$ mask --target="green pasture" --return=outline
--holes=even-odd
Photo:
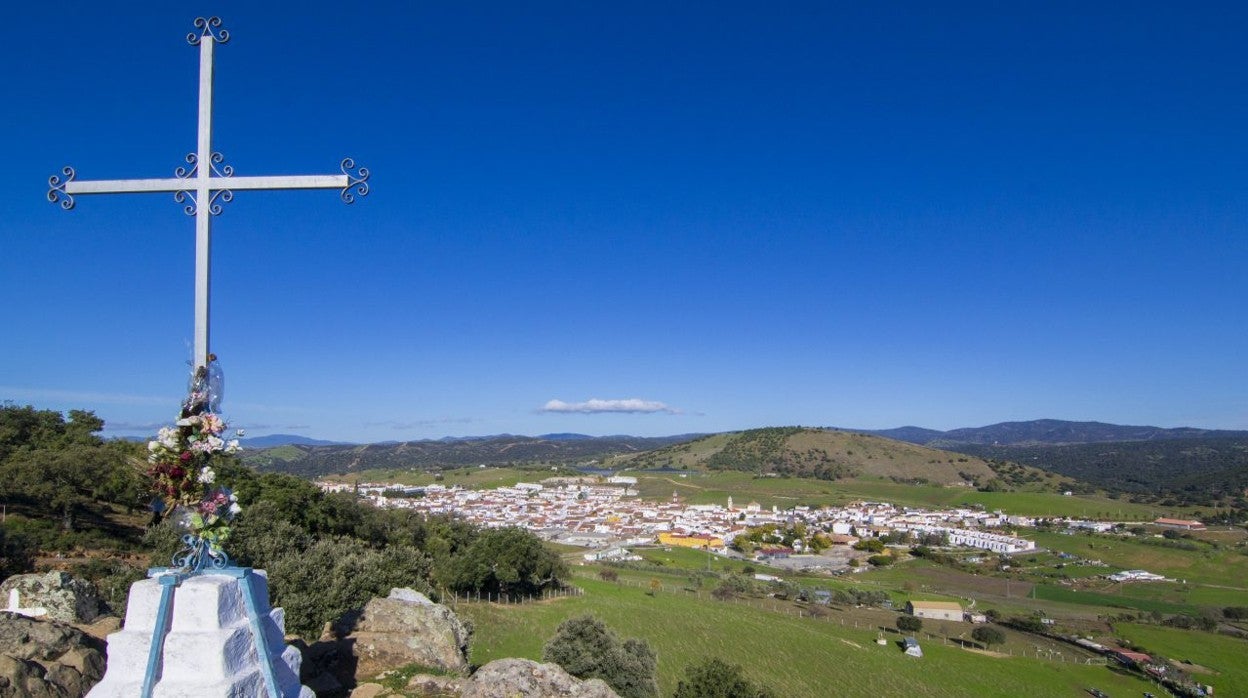
[[[1119,623],[1113,626],[1117,634],[1147,652],[1161,655],[1177,664],[1186,660],[1195,665],[1186,669],[1194,680],[1214,686],[1216,696],[1248,696],[1248,662],[1243,661],[1248,654],[1248,641],[1201,631],[1185,631],[1150,625]]]
[[[890,633],[888,646],[875,645],[876,626],[856,628],[838,623],[836,618],[802,618],[743,603],[720,602],[664,590],[651,597],[642,588],[580,578],[585,595],[519,605],[461,604],[456,611],[474,621],[473,663],[511,656],[540,659],[542,646],[564,619],[587,613],[595,614],[622,636],[646,638],[658,653],[660,682],[665,694],[671,694],[686,665],[712,655],[743,666],[747,675],[785,696],[824,696],[834,687],[836,696],[1081,696],[1092,685],[1112,694],[1138,695],[1150,685],[1103,667],[1019,657],[984,655],[932,639],[923,640],[925,656],[919,659],[903,656]]]
[[[1185,581],[1189,584],[1209,584],[1242,588],[1248,576],[1248,557],[1231,548],[1216,549],[1207,544],[1197,543],[1197,550],[1184,550],[1130,537],[1080,534],[1076,535],[1042,532],[1028,534],[1040,547],[1072,553],[1087,559],[1098,559],[1111,566],[1105,573],[1120,569],[1140,569]]]
[[[1147,612],[1155,611],[1165,614],[1181,614],[1194,615],[1199,613],[1200,609],[1191,605],[1125,595],[1081,590],[1044,584],[1039,584],[1033,588],[1033,598],[1073,604],[1094,606],[1115,609],[1128,609]]]

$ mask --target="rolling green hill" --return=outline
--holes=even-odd
[[[898,482],[949,485],[963,483],[982,485],[1001,478],[1002,466],[978,457],[942,451],[871,435],[840,431],[794,427],[777,427],[718,434],[640,454],[616,456],[606,464],[611,467],[623,467],[640,470],[663,468],[751,472],[757,475],[807,477],[828,480],[860,478],[882,478]],[[1058,479],[1034,470],[1008,466],[1009,473],[1029,482],[1055,484]]]

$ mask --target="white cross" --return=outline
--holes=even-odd
[[[194,20],[195,31],[187,35],[189,44],[199,47],[199,102],[197,150],[186,156],[187,167],[177,167],[174,178],[78,181],[71,166],[63,168],[61,174],[49,178],[48,200],[67,210],[74,208],[74,195],[91,194],[173,192],[175,201],[185,204],[184,211],[196,218],[195,314],[194,371],[206,366],[209,352],[209,286],[211,217],[222,212],[221,204],[231,201],[235,190],[322,189],[339,189],[341,200],[348,204],[369,192],[369,172],[349,158],[342,160],[339,175],[233,177],[233,167],[222,164],[225,158],[211,148],[213,57],[214,44],[229,41],[229,31],[222,29],[220,17],[202,18]]]

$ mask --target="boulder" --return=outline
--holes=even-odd
[[[0,612],[0,698],[81,697],[103,677],[105,666],[102,642],[64,623],[31,618],[17,613]]]
[[[25,615],[70,623],[91,623],[100,613],[100,598],[90,583],[64,572],[53,571],[45,574],[28,574],[9,576],[0,586],[0,603],[6,604],[5,609]]]
[[[361,613],[336,624],[333,629],[342,653],[345,644],[355,659],[354,675],[357,682],[362,682],[385,671],[413,664],[454,673],[466,673],[469,667],[468,648],[471,632],[448,607],[430,601],[412,590],[393,590],[389,598],[375,598],[369,601]]]
[[[493,661],[480,668],[462,690],[461,698],[620,698],[602,679],[581,680],[568,674],[561,666],[552,663],[541,664],[532,660],[509,658]]]

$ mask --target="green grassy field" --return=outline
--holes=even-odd
[[[1215,696],[1248,696],[1248,664],[1243,660],[1248,654],[1248,641],[1200,631],[1181,631],[1157,626],[1121,623],[1115,625],[1116,633],[1148,652],[1159,654],[1175,662],[1190,661],[1196,667],[1188,667],[1188,672],[1194,680],[1211,685],[1215,688]],[[1201,671],[1202,667],[1210,671]]]
[[[1113,694],[1137,695],[1150,686],[1141,680],[1118,674],[1105,667],[1014,656],[995,656],[966,650],[934,639],[922,640],[925,656],[919,660],[902,654],[890,634],[888,646],[875,645],[879,622],[839,623],[846,616],[836,611],[821,619],[779,613],[744,603],[714,601],[685,593],[664,591],[650,597],[640,588],[583,578],[576,581],[587,592],[582,596],[520,605],[462,604],[457,612],[472,619],[476,628],[471,657],[478,665],[507,655],[540,659],[542,646],[562,620],[589,612],[598,616],[623,637],[645,637],[658,653],[660,681],[665,695],[673,690],[686,665],[712,655],[743,666],[747,675],[785,696],[1080,696],[1091,685]],[[1027,640],[1015,640],[1006,648],[1015,653],[1028,649]],[[885,612],[873,611],[876,619],[896,617]]]
[[[1189,583],[1216,585],[1243,588],[1248,578],[1248,556],[1229,548],[1215,549],[1209,545],[1199,544],[1197,550],[1183,550],[1133,538],[1101,535],[1065,535],[1057,533],[1036,532],[1028,535],[1041,547],[1073,553],[1088,559],[1098,559],[1117,569],[1142,569]]]

